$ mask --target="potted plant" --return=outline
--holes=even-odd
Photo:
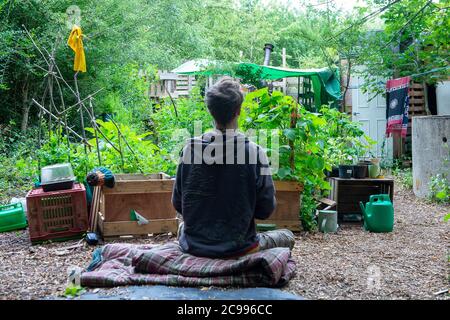
[[[348,179],[352,177],[353,176],[354,164],[353,166],[354,161],[353,157],[351,155],[347,155],[343,154],[343,156],[341,159],[339,166],[339,177],[342,178]]]
[[[328,163],[328,168],[329,169],[325,170],[325,175],[328,177],[339,177],[339,168],[340,160],[342,157],[342,151],[336,138],[330,138],[328,141],[328,145],[324,152],[324,157]]]

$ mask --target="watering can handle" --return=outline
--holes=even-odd
[[[378,195],[372,195],[370,196],[370,200],[369,200],[372,204],[372,202],[376,202],[380,200],[385,201],[391,201],[390,196],[387,194],[380,194]]]
[[[322,221],[321,228],[322,232],[324,232],[324,229],[326,222],[327,219],[325,217]]]

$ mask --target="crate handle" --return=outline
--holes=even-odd
[[[8,208],[12,208],[19,207],[19,206],[23,208],[22,203],[18,202],[19,203],[14,203],[1,206],[0,207],[0,211],[10,209]]]
[[[51,228],[50,231],[53,232],[57,232],[68,231],[69,229],[69,227],[62,227],[58,228]]]

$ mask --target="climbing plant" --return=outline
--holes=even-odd
[[[307,110],[296,102],[292,97],[284,95],[280,92],[269,94],[268,89],[264,88],[248,94],[245,98],[239,122],[241,128],[245,130],[252,129],[268,129],[279,133],[279,146],[275,146],[269,142],[268,149],[268,156],[279,155],[279,168],[274,175],[275,179],[300,181],[304,186],[302,201],[301,218],[305,228],[309,230],[315,227],[314,214],[316,206],[316,199],[321,197],[331,187],[325,180],[324,170],[331,170],[332,166],[337,164],[335,160],[331,155],[333,151],[338,151],[346,156],[351,156],[359,154],[368,147],[368,143],[360,142],[364,132],[345,115],[336,110],[325,106],[321,109],[321,113],[314,113]],[[339,144],[330,142],[330,138],[338,140]],[[342,142],[339,137],[346,137]]]

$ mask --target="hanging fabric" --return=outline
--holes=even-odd
[[[410,79],[410,77],[404,77],[402,78],[387,80],[386,87],[386,116],[387,120],[386,133],[387,137],[394,133],[400,133],[402,137],[406,137],[407,133],[409,104],[408,90]]]
[[[77,71],[86,72],[86,65],[85,54],[82,40],[83,36],[82,31],[80,27],[76,25],[74,25],[70,34],[67,42],[70,47],[75,53],[74,65],[73,67],[74,71]]]

